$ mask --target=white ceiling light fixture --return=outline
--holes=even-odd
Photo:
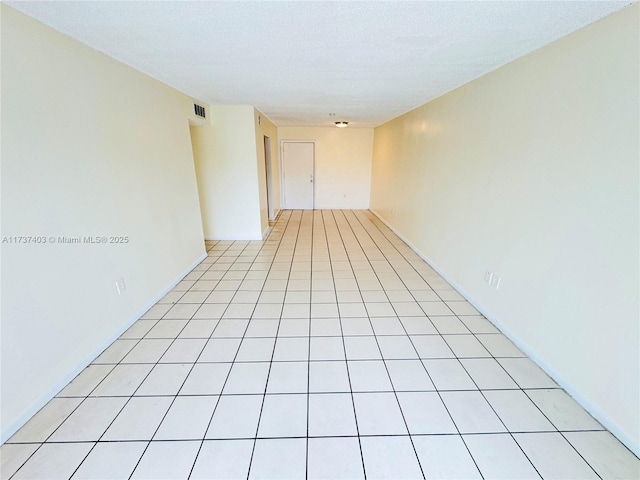
[[[343,121],[336,121],[335,124],[335,126],[339,128],[343,128],[347,127],[349,122]]]

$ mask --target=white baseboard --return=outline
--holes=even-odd
[[[272,230],[272,226],[271,228],[270,226],[266,228],[262,234],[262,239],[263,241],[267,239],[268,236]]]
[[[145,313],[172,289],[190,272],[203,260],[208,256],[204,253],[166,287],[156,295],[133,315],[120,325],[120,326],[114,333],[98,346],[72,370],[27,407],[22,415],[11,423],[0,432],[0,445],[4,443],[64,388],[106,349],[141,317]]]
[[[500,321],[495,317],[479,302],[446,274],[437,264],[427,257],[378,213],[374,210],[369,210],[402,240],[421,258],[497,328],[561,387],[592,416],[606,428],[637,456],[640,456],[640,445],[618,425],[604,412],[579,391],[570,381],[556,371],[541,357]]]

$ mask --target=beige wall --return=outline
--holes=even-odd
[[[272,179],[272,190],[271,195],[274,208],[274,214],[277,215],[280,208],[280,175],[278,149],[278,131],[277,126],[270,121],[264,114],[259,111],[254,109],[254,126],[256,134],[256,144],[258,175],[258,181],[260,200],[260,213],[261,227],[263,234],[268,230],[268,223],[267,178],[265,155],[265,148],[264,137],[270,137],[270,151]]]
[[[257,240],[262,239],[261,206],[259,183],[259,169],[256,150],[256,130],[254,124],[254,108],[250,106],[237,106],[216,105],[210,106],[211,116],[211,125],[190,127],[197,174],[204,235],[206,239]]]
[[[47,244],[2,244],[2,294],[1,393],[2,441],[20,426],[205,255],[188,125],[192,99],[2,5],[2,113],[2,236],[44,236]],[[54,244],[48,238],[62,236],[128,236],[127,244]],[[119,296],[114,283],[122,278],[127,290]]]
[[[637,4],[508,65],[380,127],[375,130],[371,208],[395,228],[586,407],[634,451],[639,453],[639,288],[639,93],[638,8]],[[498,291],[483,282],[485,269],[499,273],[502,280]]]
[[[315,209],[369,209],[372,152],[373,144],[373,129],[361,128],[348,128],[280,127],[278,133],[281,141],[292,140],[309,140],[315,142]]]

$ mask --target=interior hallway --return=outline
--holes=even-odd
[[[634,478],[639,474],[640,462],[442,279],[369,211],[283,211],[266,242],[207,242],[208,257],[8,441],[2,448],[2,478],[24,479],[51,478],[404,478]]]

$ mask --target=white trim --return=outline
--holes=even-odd
[[[379,214],[375,210],[369,209],[375,216],[391,230],[460,294],[520,349],[523,353],[543,370],[591,415],[616,437],[637,456],[640,456],[640,445],[620,427],[604,412],[586,397],[568,380],[556,371],[523,341],[496,318],[483,306],[453,280],[434,262],[417,249],[414,245],[391,225]]]
[[[272,230],[272,227],[270,226],[266,228],[262,234],[262,239],[263,241],[266,240],[266,239]]]
[[[245,234],[241,235],[228,235],[216,236],[215,238],[211,237],[205,237],[205,241],[259,241],[263,240],[260,234],[256,235],[250,234]]]
[[[207,256],[206,251],[193,263],[150,301],[135,314],[124,322],[114,333],[98,346],[83,360],[77,364],[77,366],[37,399],[31,403],[27,409],[15,420],[0,432],[0,445],[4,443],[64,388],[93,361],[116,340],[143,315],[163,297],[170,291]]]

